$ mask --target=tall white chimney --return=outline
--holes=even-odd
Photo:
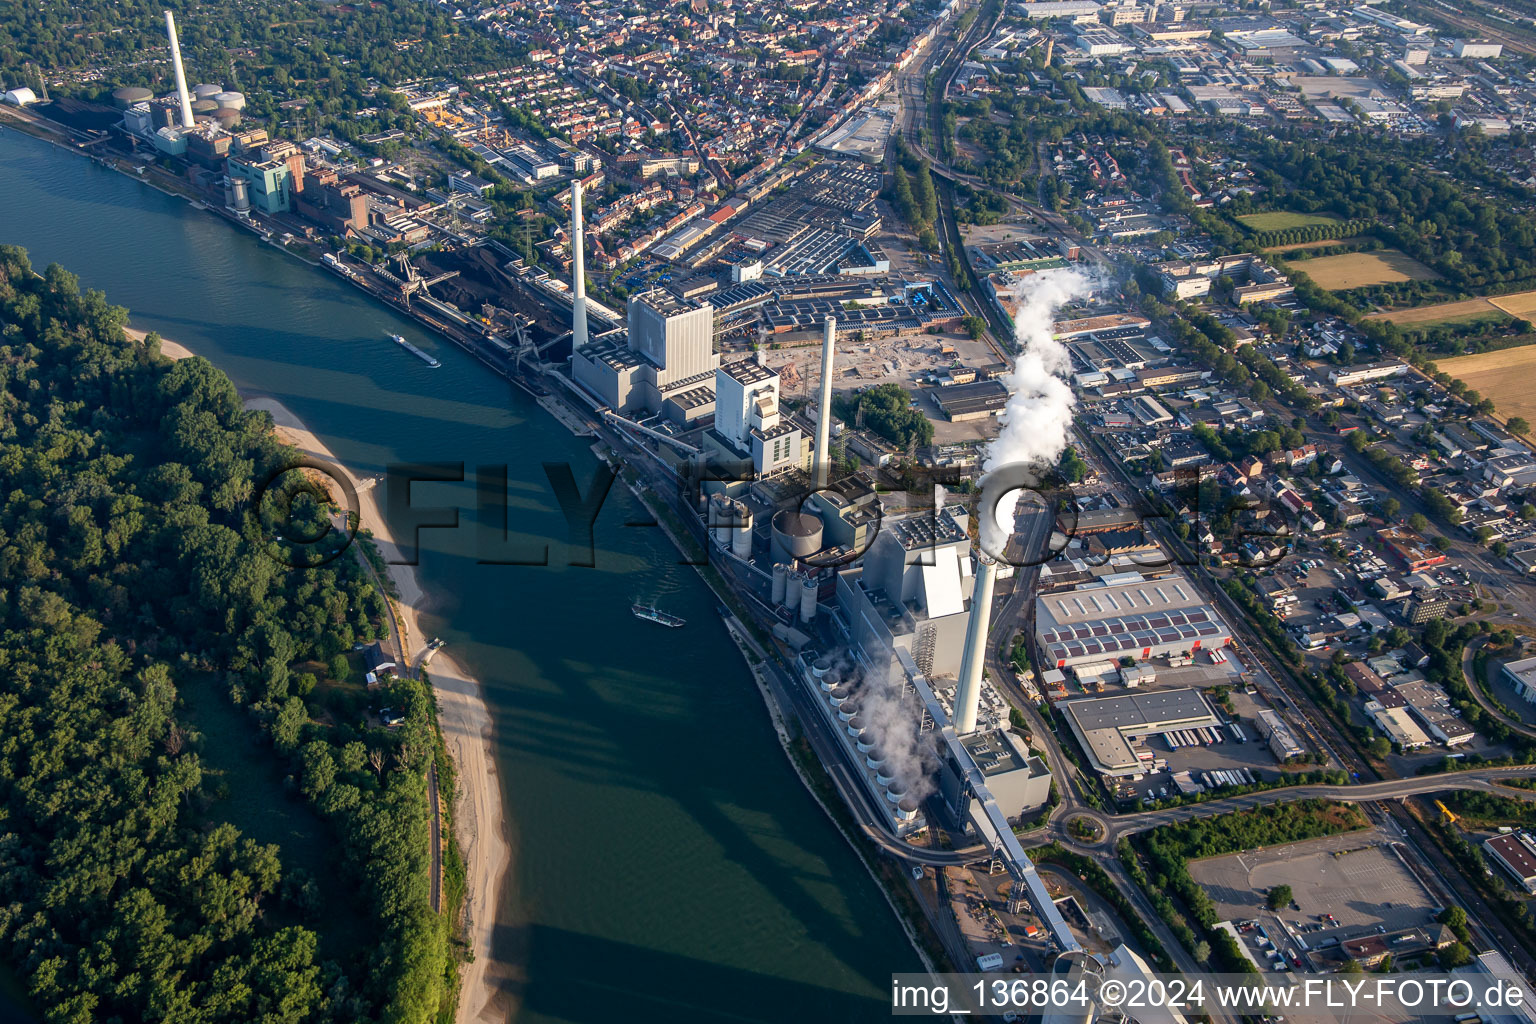
[[[584,260],[584,227],[582,205],[582,186],[579,176],[572,183],[572,239],[573,295],[572,349],[573,353],[585,347],[588,340],[587,303],[585,291]]]
[[[195,123],[176,31],[173,13],[167,9],[164,13],[173,62],[175,78],[180,105],[182,128],[192,128]]]
[[[997,563],[978,550],[978,564],[954,704],[953,723],[956,734],[964,735],[975,731],[979,701],[981,676],[984,665]]]
[[[830,474],[830,430],[832,386],[836,328],[835,317],[827,316],[824,323],[824,337],[822,351],[819,408],[813,456],[813,489],[819,490],[828,486]]]

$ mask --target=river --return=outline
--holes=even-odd
[[[594,567],[571,566],[564,527],[542,463],[568,463],[584,493],[598,460],[537,405],[464,354],[319,269],[312,269],[204,212],[88,160],[9,130],[0,130],[0,242],[26,246],[37,269],[55,260],[132,312],[132,323],[184,344],[224,369],[241,389],[281,399],[357,473],[371,476],[400,461],[465,463],[468,482],[415,484],[413,505],[460,507],[460,527],[421,531],[420,574],[432,596],[431,625],[484,684],[497,730],[497,759],[513,834],[514,863],[494,952],[522,972],[520,1022],[635,1020],[847,1021],[885,1019],[890,972],[921,969],[877,886],[789,768],[746,667],[716,615],[713,597],[687,566],[629,493],[616,484],[596,523]],[[488,546],[476,525],[475,467],[505,467],[510,481],[509,543]],[[689,619],[686,629],[671,631],[632,618],[627,605],[639,597]],[[384,339],[398,332],[443,361],[435,371]],[[521,555],[549,540],[549,566],[485,564]]]

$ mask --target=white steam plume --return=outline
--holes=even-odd
[[[1037,471],[1057,461],[1066,446],[1076,399],[1065,377],[1071,366],[1068,349],[1054,337],[1053,324],[1057,310],[1068,303],[1091,296],[1096,284],[1089,274],[1074,268],[1030,275],[1014,290],[1019,307],[1015,319],[1017,340],[1020,351],[1007,382],[1011,394],[1000,417],[1003,425],[999,436],[988,445],[982,468],[983,509],[993,505],[986,478],[1002,467],[1023,467]],[[1017,496],[1006,495],[996,505],[997,517],[983,515],[980,522],[982,549],[990,553],[1001,554],[1013,529],[1013,511]]]
[[[939,763],[932,735],[918,732],[921,710],[913,695],[905,692],[905,680],[896,660],[892,658],[886,670],[863,673],[849,658],[839,658],[838,668],[844,677],[844,683],[854,689],[859,704],[858,715],[884,756],[883,773],[906,785],[908,797],[920,802],[934,791],[933,776]]]

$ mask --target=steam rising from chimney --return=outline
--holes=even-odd
[[[1040,470],[1057,462],[1067,444],[1076,399],[1065,377],[1071,366],[1068,348],[1054,337],[1053,326],[1056,310],[1070,302],[1087,298],[1095,287],[1090,275],[1075,269],[1029,275],[1014,292],[1019,306],[1015,319],[1019,355],[1006,383],[1011,394],[1000,417],[1003,425],[999,436],[988,446],[982,465],[982,509],[996,507],[996,517],[983,515],[980,524],[982,550],[1001,557],[1013,526],[1013,511],[1017,496],[1004,495],[1002,502],[994,503],[994,496],[988,489],[988,477],[1002,466],[1020,466]]]
[[[1004,424],[998,438],[989,445],[982,465],[980,535],[981,545],[953,711],[953,725],[959,735],[976,731],[981,677],[987,644],[996,567],[992,557],[1002,557],[1013,530],[1017,494],[996,494],[999,486],[1017,487],[1017,481],[997,482],[993,472],[1005,466],[1020,466],[1037,471],[1057,461],[1066,446],[1075,398],[1064,376],[1071,367],[1068,349],[1054,337],[1053,324],[1057,309],[1069,302],[1090,296],[1094,283],[1088,275],[1075,269],[1028,276],[1017,290],[1016,337],[1020,351],[1007,384],[1011,393],[1001,417]]]

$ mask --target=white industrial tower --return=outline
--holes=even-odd
[[[173,15],[172,11],[166,10],[164,14],[173,62],[175,79],[180,106],[182,128],[192,128],[195,124]]]
[[[572,243],[573,301],[572,348],[573,354],[586,346],[588,339],[587,311],[584,272],[584,230],[582,206],[582,187],[580,177],[575,177],[572,186]]]
[[[830,431],[832,384],[836,328],[836,318],[827,315],[824,324],[824,335],[822,351],[819,409],[813,456],[813,489],[819,490],[828,486],[830,475]]]
[[[978,565],[974,585],[964,647],[953,707],[953,726],[957,736],[975,732],[980,694],[980,682],[984,664],[997,564],[983,552],[977,550]]]

